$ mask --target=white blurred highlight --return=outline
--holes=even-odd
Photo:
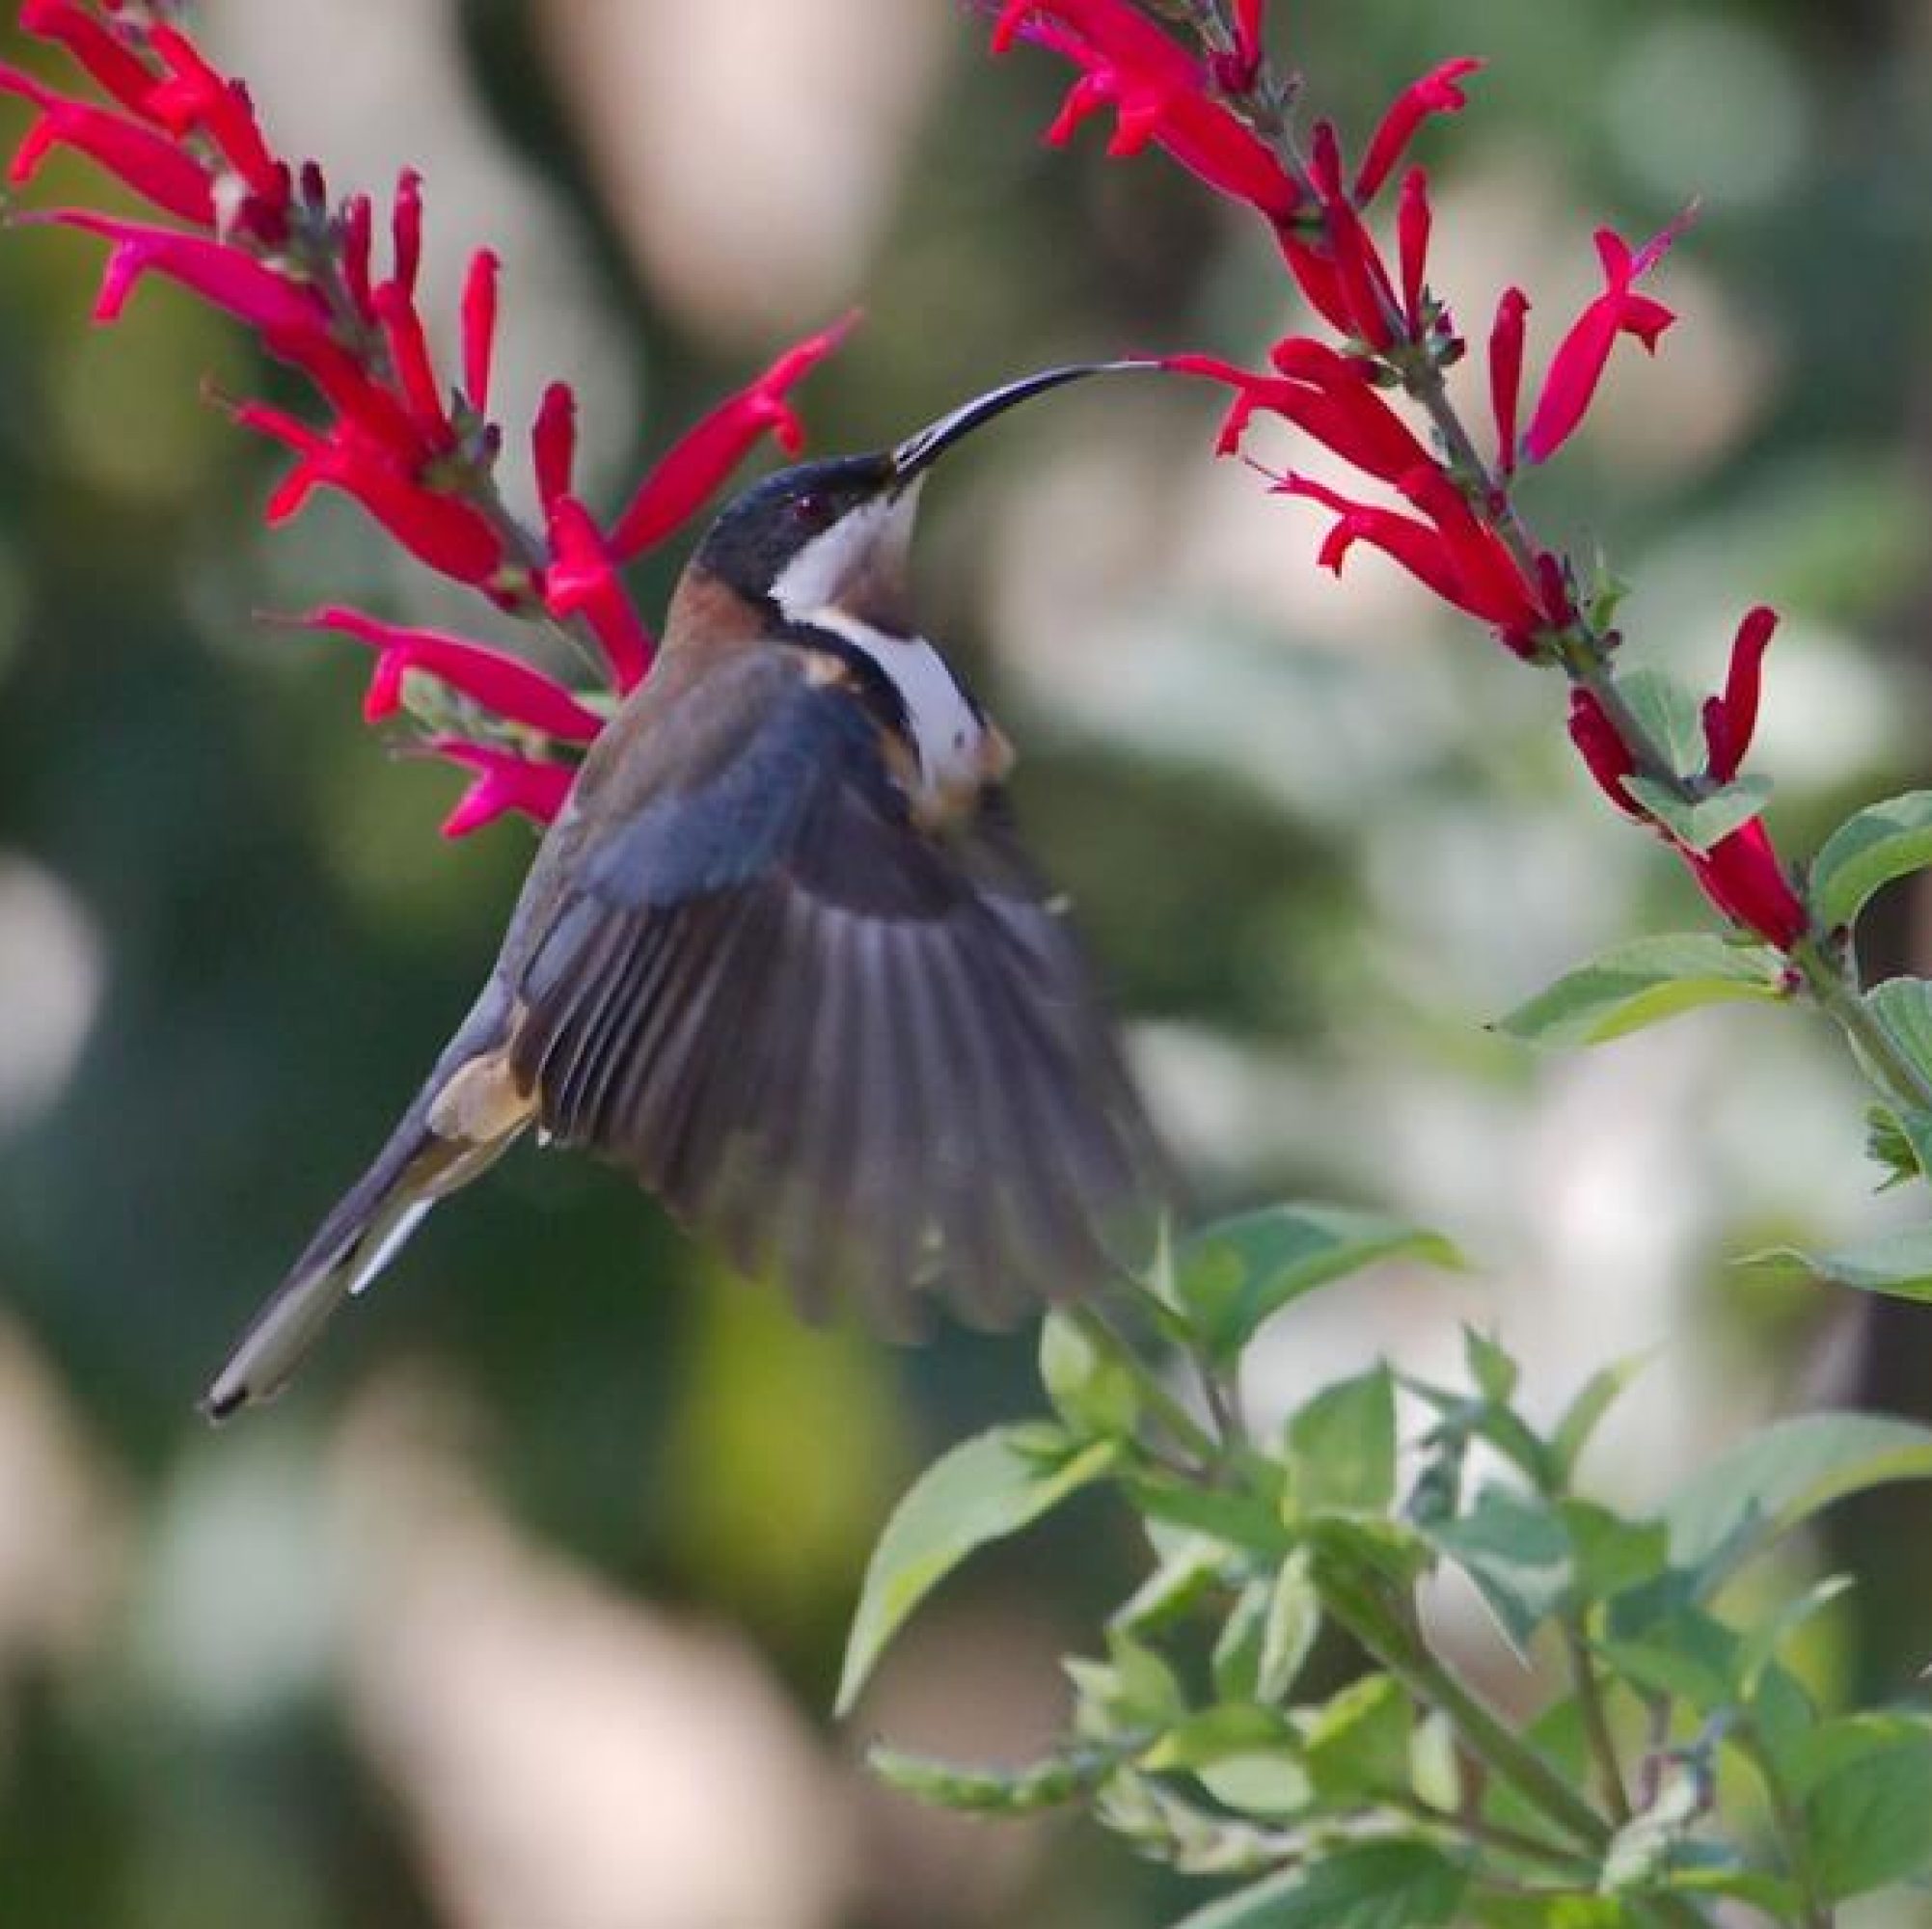
[[[107,971],[100,935],[80,902],[53,874],[16,856],[0,852],[0,1008],[8,1017],[0,1032],[0,1136],[25,1124],[56,1100],[68,1082],[99,1010]]]
[[[423,1423],[422,1388],[397,1388],[364,1410],[347,1430],[339,1461],[351,1581],[347,1689],[355,1725],[406,1817],[450,1929],[827,1929],[842,1917],[851,1851],[843,1780],[745,1643],[628,1601],[521,1534]]]
[[[688,323],[727,343],[763,344],[775,335],[817,324],[851,302],[892,210],[902,162],[919,125],[952,33],[946,9],[889,0],[733,0],[731,5],[693,6],[686,0],[538,0],[557,66],[612,216],[654,288]]]

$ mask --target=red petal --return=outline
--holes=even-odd
[[[286,204],[287,178],[263,139],[245,89],[214,68],[183,34],[162,23],[147,28],[147,41],[169,68],[173,78],[158,84],[151,97],[154,110],[180,133],[198,125],[206,132],[252,193],[278,207]]]
[[[152,128],[97,106],[62,95],[10,66],[0,64],[0,91],[26,97],[40,109],[42,118],[17,149],[8,173],[14,185],[26,185],[52,146],[63,145],[86,156],[166,211],[197,226],[211,227],[216,217],[210,177],[197,162]]]
[[[401,678],[412,668],[425,671],[509,721],[566,742],[588,744],[602,731],[603,720],[583,705],[567,687],[517,658],[444,633],[390,625],[350,608],[331,607],[302,619],[302,627],[346,634],[379,651],[380,663],[366,713],[371,722],[394,713],[399,703]]]
[[[1500,472],[1507,478],[1516,468],[1519,414],[1526,324],[1530,305],[1521,288],[1507,287],[1499,301],[1489,343],[1489,370],[1491,400],[1497,438],[1497,459]]]
[[[1636,818],[1644,815],[1623,791],[1623,780],[1635,773],[1635,760],[1594,695],[1585,689],[1572,691],[1568,727],[1569,735],[1596,781],[1617,808]]]
[[[18,21],[29,34],[60,44],[110,96],[130,113],[158,123],[151,98],[158,78],[100,19],[73,0],[21,0]]]
[[[1357,541],[1366,541],[1384,552],[1440,598],[1457,608],[1466,608],[1460,578],[1438,531],[1429,525],[1395,512],[1354,503],[1310,478],[1293,474],[1275,485],[1275,492],[1309,498],[1328,507],[1341,518],[1323,547],[1320,561],[1339,575],[1346,553]]]
[[[626,693],[644,678],[655,653],[655,642],[639,618],[615,571],[613,551],[585,508],[572,497],[559,495],[549,506],[549,532],[554,561],[544,575],[545,607],[560,620],[579,615],[589,625],[611,666],[616,689]]]
[[[758,440],[769,430],[789,453],[797,453],[803,443],[802,427],[787,399],[790,389],[837,347],[856,321],[853,317],[805,340],[777,359],[755,382],[715,408],[672,446],[642,482],[616,522],[610,542],[615,558],[626,561],[667,537],[702,507]]]
[[[552,382],[544,391],[532,429],[532,458],[539,499],[547,517],[558,498],[568,495],[572,490],[576,444],[577,402],[572,389],[563,382]]]
[[[1758,606],[1750,611],[1741,622],[1731,648],[1724,694],[1706,705],[1704,716],[1711,775],[1722,784],[1732,780],[1747,755],[1755,736],[1760,697],[1763,660],[1779,622],[1778,614],[1768,607]]]
[[[1364,204],[1377,193],[1425,120],[1433,115],[1457,111],[1466,105],[1466,95],[1458,84],[1461,78],[1485,65],[1481,59],[1462,57],[1443,63],[1406,89],[1390,107],[1370,143],[1355,179],[1354,198]]]
[[[465,389],[468,400],[479,412],[487,415],[499,306],[499,258],[489,250],[478,250],[472,258],[462,296],[461,321]]]
[[[410,416],[425,438],[435,447],[447,447],[451,439],[451,429],[430,357],[424,327],[408,288],[394,280],[373,291],[374,310],[384,332],[393,368]]]
[[[1702,854],[1687,851],[1682,854],[1706,896],[1727,916],[1762,937],[1782,951],[1789,951],[1809,928],[1809,913],[1784,874],[1761,819],[1754,819]]]
[[[1427,174],[1419,167],[1406,174],[1401,193],[1398,216],[1398,234],[1403,308],[1411,336],[1419,340],[1423,333],[1428,254],[1432,225]]]
[[[454,839],[466,835],[513,811],[547,825],[561,813],[577,774],[574,767],[524,757],[510,751],[459,739],[439,739],[429,747],[435,753],[475,771],[479,774],[442,828],[444,836]]]
[[[1514,648],[1540,625],[1536,584],[1530,584],[1495,530],[1479,518],[1460,489],[1440,466],[1432,462],[1399,478],[1398,485],[1437,526],[1462,588],[1459,605],[1498,627]]]
[[[393,278],[413,295],[420,271],[422,227],[422,178],[414,169],[404,169],[398,177],[392,212]]]
[[[372,292],[373,211],[369,196],[357,193],[344,203],[340,221],[340,259],[345,285],[356,311],[365,321],[375,321]]]

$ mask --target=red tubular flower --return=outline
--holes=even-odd
[[[1587,690],[1573,688],[1567,727],[1570,737],[1593,777],[1610,801],[1621,811],[1635,818],[1645,816],[1623,790],[1624,780],[1635,774],[1635,759],[1595,696]]]
[[[1212,77],[1201,62],[1124,0],[1004,0],[993,33],[993,51],[1001,54],[1020,36],[1062,55],[1083,70],[1048,136],[1056,144],[1066,141],[1079,121],[1108,105],[1115,110],[1117,125],[1108,152],[1125,157],[1156,143],[1219,193],[1257,207],[1278,223],[1293,214],[1300,196],[1293,180],[1265,145],[1211,95]]]
[[[339,218],[340,258],[344,286],[359,316],[367,323],[374,324],[372,267],[373,240],[373,206],[367,194],[355,194],[345,202]]]
[[[409,417],[430,448],[447,449],[452,440],[452,431],[434,370],[423,323],[411,295],[400,282],[391,281],[374,289],[372,299],[377,318],[383,330],[391,362]]]
[[[1401,312],[1381,256],[1360,216],[1343,189],[1340,146],[1333,126],[1324,121],[1315,127],[1310,173],[1321,203],[1328,259],[1333,263],[1336,284],[1352,332],[1378,351],[1391,347],[1395,340],[1394,319]]]
[[[656,644],[636,611],[615,572],[613,550],[584,505],[568,495],[559,495],[549,505],[549,530],[554,560],[544,577],[544,600],[551,613],[560,619],[581,616],[592,630],[608,661],[619,692],[627,693],[643,679],[655,655]]]
[[[1362,366],[1316,342],[1290,340],[1274,350],[1277,367],[1311,371],[1272,380],[1206,356],[1184,355],[1162,359],[1165,368],[1224,382],[1238,392],[1220,437],[1219,453],[1230,453],[1238,447],[1254,414],[1259,411],[1280,415],[1368,474],[1391,482],[1430,460],[1426,448],[1377,394]]]
[[[1274,492],[1310,499],[1331,510],[1338,519],[1322,546],[1317,560],[1339,577],[1350,548],[1364,540],[1390,557],[1442,600],[1478,616],[1484,613],[1467,604],[1465,586],[1439,530],[1428,524],[1393,511],[1355,502],[1309,477],[1291,473],[1273,485]]]
[[[572,493],[577,429],[577,402],[569,384],[554,381],[544,391],[531,431],[532,458],[538,494],[547,521],[558,499]]]
[[[1807,910],[1785,875],[1761,819],[1754,819],[1717,843],[1708,853],[1682,853],[1705,895],[1727,916],[1762,937],[1781,951],[1789,951],[1810,927]]]
[[[419,275],[422,252],[422,211],[421,176],[412,169],[404,169],[398,177],[392,212],[393,277],[410,295],[414,295]]]
[[[1461,589],[1456,603],[1497,628],[1507,645],[1524,655],[1543,619],[1537,584],[1530,584],[1495,530],[1478,517],[1463,494],[1440,465],[1430,462],[1397,479],[1399,489],[1434,523]]]
[[[1513,475],[1517,464],[1518,426],[1526,322],[1530,305],[1521,288],[1507,287],[1499,301],[1489,343],[1490,393],[1497,436],[1497,459],[1499,471],[1506,478]]]
[[[803,428],[788,393],[840,343],[857,321],[850,318],[804,340],[781,356],[753,383],[717,407],[682,437],[647,475],[612,529],[610,547],[617,560],[628,560],[658,543],[694,515],[761,437],[770,432],[789,454],[802,448]]]
[[[1759,702],[1763,659],[1780,620],[1774,611],[1760,605],[1748,612],[1741,622],[1731,649],[1724,693],[1707,701],[1702,712],[1710,775],[1720,783],[1728,783],[1736,776],[1754,739]]]
[[[444,633],[391,625],[352,609],[330,607],[300,620],[302,627],[345,634],[376,649],[379,661],[365,702],[365,718],[373,723],[395,715],[401,704],[403,679],[412,670],[426,672],[507,721],[567,743],[587,745],[600,733],[604,720],[582,704],[568,688],[515,657]]]
[[[472,257],[463,290],[461,315],[464,383],[467,399],[478,413],[486,413],[488,408],[499,305],[499,258],[491,251],[479,250]]]
[[[428,750],[476,772],[477,776],[441,829],[444,837],[461,838],[510,813],[519,813],[544,825],[559,816],[577,774],[573,766],[528,757],[503,748],[457,738],[443,737],[430,741]]]
[[[1264,38],[1264,16],[1267,0],[1234,0],[1234,52],[1211,63],[1216,83],[1226,92],[1238,94],[1247,92],[1255,86],[1265,58]]]
[[[1427,260],[1432,226],[1427,173],[1418,166],[1405,175],[1399,201],[1398,223],[1399,260],[1401,280],[1403,311],[1411,337],[1420,340],[1425,329],[1424,304],[1426,295]]]
[[[1554,355],[1523,448],[1527,458],[1536,463],[1545,462],[1570,437],[1589,410],[1619,335],[1631,334],[1650,352],[1675,318],[1673,311],[1635,290],[1635,282],[1660,259],[1682,227],[1679,221],[1635,254],[1612,230],[1599,230],[1594,238],[1607,284],[1604,293],[1592,302],[1567,333]]]
[[[85,155],[167,212],[199,226],[211,226],[216,218],[213,189],[207,171],[155,129],[100,107],[61,95],[9,65],[0,64],[0,90],[30,100],[41,116],[14,152],[7,177],[15,187],[28,184],[53,148],[63,146]]]
[[[245,90],[217,71],[182,33],[162,23],[146,29],[148,42],[169,69],[169,77],[156,83],[149,98],[152,113],[178,134],[200,129],[213,141],[254,196],[271,209],[286,208],[289,194],[286,171],[275,160],[264,140]]]
[[[126,47],[97,16],[74,0],[22,0],[18,12],[20,25],[32,36],[60,44],[99,87],[126,111],[156,125],[163,124],[152,104],[158,77]]]
[[[1458,83],[1463,76],[1483,68],[1484,61],[1464,56],[1445,62],[1407,88],[1391,105],[1368,146],[1353,186],[1356,204],[1365,204],[1376,195],[1425,121],[1433,115],[1460,111],[1468,99]]]

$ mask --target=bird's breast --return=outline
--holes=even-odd
[[[988,720],[938,649],[920,636],[885,633],[839,610],[826,610],[811,617],[812,627],[829,632],[864,655],[890,683],[902,705],[916,770],[908,788],[917,815],[941,823],[976,797],[984,787],[1004,777],[1012,757],[1002,735]]]

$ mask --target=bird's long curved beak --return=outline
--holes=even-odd
[[[1097,374],[1159,368],[1160,363],[1149,358],[1129,358],[1110,362],[1062,366],[1023,376],[971,399],[905,439],[889,452],[895,485],[905,485],[929,468],[939,456],[971,432],[1017,404],[1060,386]]]

